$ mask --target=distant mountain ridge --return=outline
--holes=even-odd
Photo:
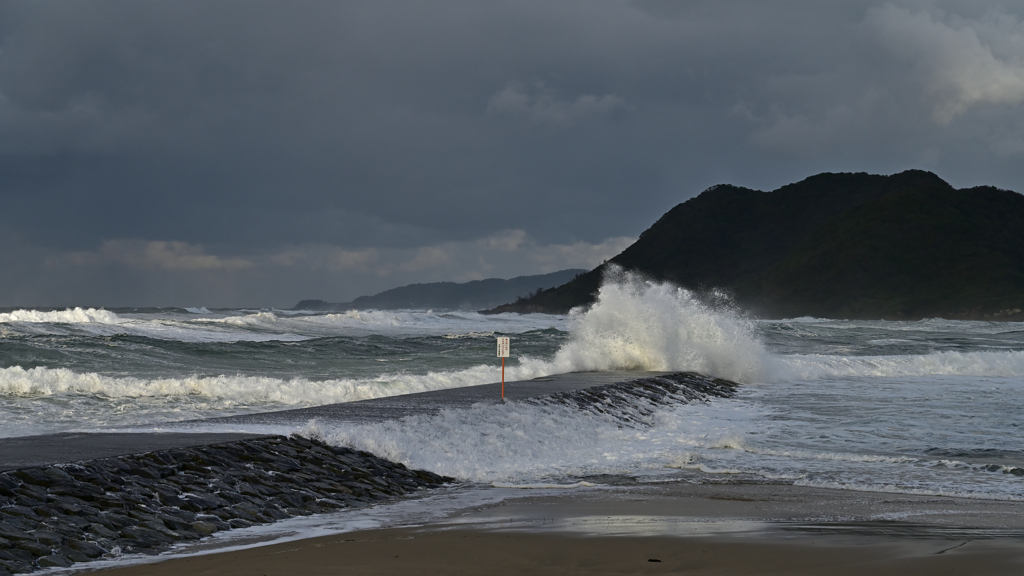
[[[917,319],[926,317],[1024,319],[1024,195],[988,186],[957,190],[931,172],[912,170],[890,176],[824,173],[767,193],[730,185],[717,185],[670,210],[610,263],[657,280],[667,280],[696,291],[721,287],[732,293],[740,305],[763,317],[815,316],[837,318]],[[518,302],[497,307],[492,312],[562,312],[594,301],[606,264],[569,282]]]
[[[317,310],[378,309],[438,309],[477,310],[494,307],[504,303],[529,296],[538,291],[565,284],[578,275],[588,271],[583,269],[569,269],[541,275],[520,276],[508,280],[495,278],[458,283],[452,282],[420,283],[390,289],[371,296],[361,296],[348,303],[332,303],[321,300],[304,300],[296,304],[294,309]]]

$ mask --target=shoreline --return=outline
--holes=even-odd
[[[22,530],[0,545],[0,576],[47,566],[64,566],[67,571],[165,570],[159,566],[190,563],[189,571],[217,570],[226,554],[253,573],[273,563],[264,556],[302,549],[323,555],[323,567],[347,562],[350,540],[372,542],[418,561],[375,565],[370,551],[363,554],[367,573],[410,573],[429,564],[443,574],[441,558],[454,555],[470,563],[453,567],[454,572],[478,573],[487,561],[478,551],[494,548],[492,556],[502,558],[501,539],[521,538],[529,551],[502,564],[540,572],[586,565],[588,573],[620,573],[602,570],[639,570],[617,562],[630,554],[630,546],[692,547],[716,541],[715,561],[702,567],[674,560],[677,569],[709,570],[725,566],[741,573],[770,565],[785,573],[799,573],[812,563],[842,557],[855,566],[866,547],[892,567],[911,557],[916,570],[935,569],[929,556],[974,557],[976,548],[999,560],[985,573],[996,573],[1024,558],[1024,502],[821,488],[778,483],[743,475],[706,474],[692,469],[665,469],[633,474],[606,474],[569,479],[570,487],[454,484],[401,498],[442,478],[426,479],[398,464],[376,461],[370,454],[318,445],[316,440],[263,437],[94,462],[2,473],[9,506],[0,511],[1,524]],[[683,373],[607,384],[588,374],[573,374],[561,383],[563,390],[548,388],[558,377],[522,382],[523,402],[564,403],[582,411],[633,404],[620,400],[640,398],[658,405],[730,396],[733,383]],[[495,384],[471,390],[441,391],[367,402],[370,408],[429,413],[440,408],[435,400],[450,394],[462,403],[475,401]],[[341,420],[367,418],[371,413],[338,404],[327,411]],[[307,418],[309,411],[274,412],[274,418]],[[733,556],[762,558],[749,565],[730,565]],[[635,415],[628,409],[611,415],[628,425]],[[791,551],[783,559],[771,550],[777,543]],[[335,468],[355,477],[334,483]],[[465,552],[460,541],[478,539],[480,544]],[[530,399],[533,388],[549,392],[543,399]],[[157,435],[134,434],[142,445]],[[65,522],[77,526],[77,532],[60,530]],[[20,564],[3,555],[21,553]],[[124,557],[123,551],[154,555]],[[836,549],[823,557],[814,550]],[[592,558],[604,558],[598,565],[587,564]]]
[[[949,546],[940,543],[910,542],[880,537],[870,541],[842,542],[823,537],[800,541],[781,541],[768,539],[708,537],[620,537],[488,532],[461,529],[441,532],[405,528],[359,532],[251,549],[101,571],[104,576],[125,576],[194,574],[288,576],[298,571],[305,575],[349,573],[366,575],[501,574],[782,574],[893,575],[908,576],[942,574],[1019,574],[1023,567],[1020,542],[989,541]]]
[[[701,485],[682,483],[671,486],[646,485],[636,488],[590,488],[567,490],[536,490],[539,494],[515,495],[532,490],[493,489],[507,497],[493,502],[451,510],[445,518],[406,526],[382,527],[307,537],[296,533],[284,541],[248,544],[244,549],[210,549],[135,560],[133,565],[115,566],[116,561],[81,568],[111,576],[167,575],[185,572],[200,574],[288,574],[298,569],[305,574],[336,574],[340,567],[353,574],[556,574],[575,573],[600,574],[674,573],[701,574],[862,574],[868,570],[880,574],[1018,574],[1024,567],[1024,505],[1002,506],[1003,502],[884,494],[863,498],[864,493],[781,485]],[[974,526],[956,526],[950,523],[955,519],[972,520]],[[903,514],[902,522],[883,519]],[[845,511],[829,519],[828,510]]]

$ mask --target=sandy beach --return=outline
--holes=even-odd
[[[1020,574],[1024,567],[1024,545],[1000,540],[976,542],[943,552],[945,543],[881,537],[853,543],[822,537],[786,541],[766,538],[676,537],[600,537],[549,533],[517,533],[470,530],[389,529],[344,534],[246,550],[185,558],[100,572],[110,576],[203,574],[276,576],[346,574],[360,575],[453,574],[824,574],[849,575]]]
[[[338,574],[735,574],[1019,574],[1024,570],[1023,505],[1001,502],[885,494],[870,494],[780,485],[701,485],[681,483],[659,486],[548,491],[507,490],[507,498],[492,504],[456,511],[447,518],[426,525],[357,531],[234,550],[171,558],[154,557],[145,564],[103,569],[99,573],[112,576],[191,574],[245,575]]]

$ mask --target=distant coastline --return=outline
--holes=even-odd
[[[588,270],[581,269],[568,269],[546,274],[523,276],[507,279],[492,278],[461,283],[449,282],[422,283],[393,288],[371,296],[361,296],[350,302],[334,303],[321,300],[302,300],[292,308],[296,310],[339,311],[354,309],[433,309],[476,310],[493,307],[518,299],[525,298],[544,290],[563,285]]]

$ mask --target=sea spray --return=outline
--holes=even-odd
[[[716,401],[707,404],[671,404],[661,407],[648,417],[646,426],[623,426],[620,414],[592,412],[565,405],[544,405],[516,402],[442,411],[433,415],[419,415],[379,423],[334,425],[327,422],[311,421],[299,433],[338,446],[345,446],[367,451],[390,460],[468,481],[488,482],[551,480],[598,474],[625,474],[663,468],[688,451],[713,449],[725,439],[754,429],[763,414],[748,403]],[[624,405],[615,410],[629,412],[635,407]]]
[[[620,370],[671,371],[690,371],[741,382],[755,381],[761,376],[762,366],[768,354],[754,334],[754,325],[723,303],[709,303],[690,291],[671,284],[647,280],[638,275],[613,269],[606,278],[592,307],[570,317],[570,339],[547,364],[549,373]]]
[[[678,451],[702,447],[719,448],[747,424],[756,421],[748,404],[718,403],[737,394],[737,384],[690,373],[676,373],[533,397],[517,402],[482,404],[364,425],[312,421],[300,433],[333,444],[359,448],[408,465],[422,465],[465,480],[486,482],[605,473],[626,473],[651,466],[658,467],[676,458]]]

